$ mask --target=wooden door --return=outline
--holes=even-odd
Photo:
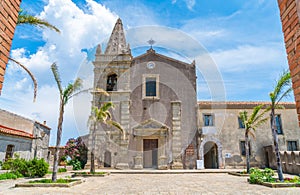
[[[157,168],[158,152],[158,139],[144,139],[143,142],[143,167],[146,168]]]

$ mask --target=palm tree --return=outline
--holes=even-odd
[[[109,110],[112,108],[114,108],[114,104],[111,102],[106,102],[108,103],[104,103],[100,108],[96,107],[92,107],[92,114],[89,119],[90,120],[88,121],[93,123],[92,142],[91,159],[91,163],[90,172],[93,173],[95,172],[95,161],[94,163],[95,157],[95,137],[96,125],[100,123],[112,126],[116,128],[122,132],[124,134],[123,129],[119,123],[113,120],[112,121],[112,116]]]
[[[60,30],[56,27],[45,20],[39,18],[35,16],[33,16],[27,13],[27,12],[20,9],[17,22],[17,25],[27,24],[40,27],[41,28],[47,28],[55,31],[59,33],[60,33]]]
[[[282,99],[288,96],[292,90],[291,83],[291,79],[290,72],[286,71],[280,76],[280,77],[278,81],[277,81],[274,89],[269,95],[271,100],[271,104],[270,108],[271,112],[271,127],[275,151],[277,166],[277,171],[279,180],[283,182],[284,181],[282,169],[280,156],[278,142],[278,135],[276,123],[275,118],[276,117],[275,113],[275,109],[279,108],[283,108],[283,106],[280,106],[279,103]]]
[[[248,118],[248,114],[247,111],[240,112],[239,116],[243,123],[245,128],[245,141],[246,159],[247,172],[249,175],[250,171],[250,164],[249,145],[249,135],[251,135],[254,139],[255,137],[254,131],[257,129],[255,128],[257,128],[268,120],[268,117],[264,117],[265,113],[269,110],[266,110],[261,113],[260,112],[261,108],[262,110],[263,105],[259,105],[255,107],[254,107],[251,115]]]
[[[67,87],[64,89],[62,88],[60,76],[58,70],[56,63],[51,64],[51,69],[53,73],[56,82],[59,90],[60,105],[59,108],[59,115],[57,131],[57,140],[55,149],[54,160],[53,168],[52,181],[55,182],[57,178],[58,162],[59,151],[58,148],[59,147],[61,143],[62,127],[63,120],[64,110],[65,105],[67,104],[69,99],[78,94],[79,89],[81,88],[82,82],[80,78],[78,78],[73,82],[75,83],[69,83]]]
[[[17,23],[17,25],[27,24],[40,27],[43,28],[48,28],[57,32],[60,33],[60,30],[56,27],[45,20],[40,19],[37,17],[31,15],[21,9],[19,12]],[[22,68],[28,73],[32,80],[34,85],[34,96],[33,101],[34,103],[36,99],[37,91],[38,87],[36,79],[30,70],[25,66],[16,60],[10,57],[8,57],[8,59],[19,65]]]

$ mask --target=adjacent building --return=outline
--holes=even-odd
[[[20,9],[21,0],[0,0],[0,95],[1,93],[2,87],[4,80],[6,65],[8,63],[8,59],[12,41],[14,34],[16,25],[18,18],[18,13]]]
[[[46,125],[46,122],[42,123],[37,122],[15,114],[4,110],[0,109],[0,161],[4,161],[11,157],[17,153],[22,158],[26,159],[39,158],[43,158],[47,161],[49,157],[50,153],[48,151],[50,132],[51,129]]]
[[[222,102],[200,101],[198,103],[199,108],[198,113],[199,118],[200,136],[199,159],[203,161],[203,168],[244,168],[246,163],[245,148],[245,131],[244,126],[239,117],[239,113],[246,110],[251,115],[253,108],[261,104],[268,105],[268,102]],[[280,151],[299,151],[300,129],[298,126],[296,107],[294,103],[282,103],[285,109],[280,109],[276,110],[276,120],[278,135],[279,146]],[[271,132],[271,122],[266,122],[266,123],[257,128],[254,133],[255,137],[250,137],[250,145],[249,149],[250,153],[250,162],[252,166],[263,167],[270,167],[268,156],[270,156],[265,149],[266,148],[273,145],[273,140]]]
[[[300,0],[277,0],[279,8],[282,25],[282,29],[284,34],[284,39],[289,67],[291,74],[292,79],[295,98],[298,116],[299,127],[300,125],[300,63],[299,65],[300,59],[300,4]]]

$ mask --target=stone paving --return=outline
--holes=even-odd
[[[27,179],[23,179],[4,181],[0,181],[0,194],[7,195],[11,194],[14,195],[23,194],[21,195],[34,194],[56,195],[63,194],[91,194],[95,195],[100,194],[142,194],[149,195],[164,194],[169,195],[196,194],[240,194],[273,194],[283,195],[288,194],[300,194],[300,188],[288,188],[274,189],[258,185],[252,185],[247,183],[247,178],[234,176],[223,173],[188,173],[182,173],[172,174],[168,173],[160,174],[139,173],[133,174],[118,174],[114,173],[105,177],[84,178],[85,182],[79,185],[68,188],[61,188],[57,187],[53,188],[15,188],[13,184],[29,180]],[[66,175],[60,175],[61,178]]]

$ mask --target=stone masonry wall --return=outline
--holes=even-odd
[[[18,12],[20,8],[20,6],[21,0],[0,0],[0,95],[1,93],[3,83],[6,66],[8,62],[8,58],[15,29],[18,16]]]
[[[278,3],[280,11],[280,16],[282,24],[282,29],[284,34],[284,38],[286,49],[289,66],[292,78],[294,92],[297,110],[298,116],[298,122],[300,127],[300,63],[300,27],[299,23],[300,21],[300,0],[278,0]]]

